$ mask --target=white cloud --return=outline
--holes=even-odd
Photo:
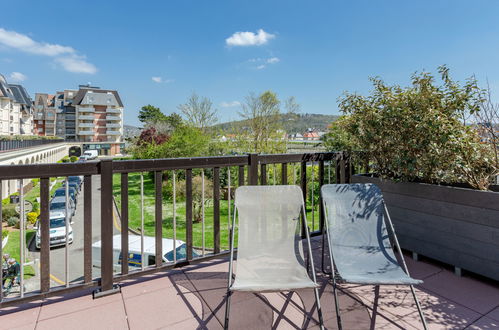
[[[265,61],[269,64],[274,64],[280,62],[280,59],[276,57],[272,57],[268,59]]]
[[[51,44],[42,42],[38,42],[23,34],[18,33],[14,31],[10,31],[0,28],[0,43],[8,47],[13,48],[25,52],[39,55],[54,56],[65,54],[72,54],[76,52],[72,47],[64,46],[56,44]]]
[[[233,35],[226,39],[226,44],[229,46],[258,46],[262,45],[267,44],[270,40],[275,38],[276,35],[265,32],[263,29],[259,29],[256,34],[252,32],[237,32],[233,34]]]
[[[54,61],[67,71],[75,73],[86,73],[93,74],[97,72],[97,68],[92,64],[87,61],[85,56],[79,54],[73,47],[56,44],[52,44],[44,42],[39,42],[34,40],[28,36],[14,31],[10,31],[0,28],[0,46],[2,46],[30,54],[54,57]]]
[[[242,104],[238,101],[236,101],[226,102],[225,101],[220,103],[220,106],[224,108],[232,107],[236,107],[241,105]]]
[[[21,82],[27,79],[27,76],[19,72],[12,72],[9,77],[10,79],[11,80],[17,82]]]
[[[262,64],[263,65],[259,65],[255,68],[258,70],[261,70],[265,68],[266,66]]]
[[[151,77],[152,81],[154,81],[156,83],[171,83],[175,81],[172,79],[162,79],[164,78],[157,76],[153,76],[155,77]]]
[[[97,72],[97,68],[92,64],[86,61],[85,56],[80,56],[74,55],[72,56],[55,58],[55,62],[61,65],[66,71],[74,73],[81,73],[94,74]]]

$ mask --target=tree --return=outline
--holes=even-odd
[[[280,130],[280,102],[275,93],[271,91],[265,91],[257,97],[253,92],[247,96],[245,102],[242,106],[242,110],[239,114],[248,124],[247,137],[240,133],[240,137],[250,140],[249,150],[244,150],[259,153],[269,153],[283,151],[283,138],[285,133]]]
[[[332,123],[328,129],[328,132],[322,137],[323,143],[325,147],[328,151],[349,151],[358,150],[357,146],[355,146],[354,138],[350,134],[347,129],[349,122],[348,122],[350,118],[347,116],[342,116]]]
[[[193,93],[188,100],[187,103],[179,105],[178,108],[182,113],[185,117],[188,123],[204,131],[208,127],[212,126],[218,121],[217,114],[217,110],[212,108],[212,103],[210,99],[205,97],[200,97],[195,93]]]
[[[301,109],[301,108],[300,104],[297,103],[295,98],[296,97],[292,96],[285,100],[285,108],[288,114],[297,115],[300,113]]]
[[[160,109],[154,106],[150,105],[145,105],[147,106],[143,106],[139,112],[139,116],[138,117],[141,122],[145,124],[148,123],[152,123],[164,120],[166,116],[162,113]]]

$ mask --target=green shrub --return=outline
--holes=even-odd
[[[36,212],[29,212],[27,215],[27,222],[33,225],[35,224],[38,218],[38,213]]]
[[[39,178],[34,178],[36,179],[32,179],[31,181],[33,185],[33,187],[36,187],[38,184],[40,180]]]
[[[33,201],[33,206],[32,211],[35,212],[39,213],[40,208],[40,204],[39,203],[35,201],[34,203]]]
[[[2,221],[6,221],[10,218],[13,217],[17,217],[18,215],[17,211],[15,209],[14,205],[10,205],[9,203],[9,205],[4,207],[2,210]]]
[[[70,157],[68,156],[64,156],[60,161],[60,162],[65,163],[71,162],[70,161]]]
[[[71,156],[70,158],[70,162],[74,163],[75,162],[79,159],[78,158],[77,156]]]
[[[11,227],[19,228],[20,222],[19,218],[15,216],[13,216],[7,219],[7,225]]]
[[[2,240],[6,238],[4,237],[7,237],[9,232],[6,230],[2,230]]]
[[[340,99],[339,107],[345,115],[341,123],[347,134],[346,138],[351,140],[351,144],[366,152],[379,176],[401,181],[422,181],[428,183],[446,183],[465,182],[479,189],[487,189],[490,182],[490,166],[487,148],[481,145],[477,131],[463,123],[464,118],[480,110],[480,105],[483,100],[483,91],[479,89],[476,80],[471,78],[462,86],[450,78],[446,67],[439,67],[442,85],[435,84],[433,75],[425,72],[412,75],[412,85],[404,88],[396,85],[390,87],[379,78],[371,78],[374,88],[368,97],[347,93]],[[345,140],[345,135],[338,140]]]

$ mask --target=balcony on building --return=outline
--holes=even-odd
[[[108,107],[106,110],[107,113],[110,113],[121,114],[121,109],[114,108]]]
[[[92,130],[79,130],[78,133],[78,135],[93,135],[96,133]]]
[[[80,128],[91,128],[95,127],[95,124],[93,123],[80,122],[76,125]]]
[[[121,128],[121,124],[113,123],[106,123],[106,128]]]
[[[117,116],[108,116],[110,115],[106,116],[106,120],[113,121],[121,121],[121,117]]]
[[[77,117],[81,120],[94,120],[95,117],[92,115],[80,115]]]
[[[106,135],[110,135],[114,136],[118,135],[122,135],[122,133],[118,130],[107,130],[106,133]]]
[[[93,113],[95,112],[95,108],[92,106],[87,106],[83,107],[84,106],[80,107],[79,106],[78,111],[81,113]]]

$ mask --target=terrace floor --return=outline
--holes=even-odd
[[[223,329],[224,308],[228,265],[227,259],[216,259],[168,272],[160,272],[123,283],[121,293],[93,300],[90,291],[45,300],[0,310],[0,329],[208,329]],[[422,261],[416,262],[406,257],[412,277],[425,280],[423,284],[416,289],[430,329],[499,329],[499,284],[470,277],[457,277],[449,270],[440,265]],[[232,298],[230,324],[230,329],[317,329],[318,325],[312,290],[303,290],[296,293],[273,293],[267,294],[235,293]],[[343,285],[339,296],[344,329],[421,329],[419,318],[408,287],[381,287],[377,311],[373,314],[374,286]],[[337,329],[332,288],[325,276],[319,273],[321,301],[326,329]],[[320,240],[314,239],[314,255],[320,257]],[[320,262],[316,259],[316,268],[320,269]]]

